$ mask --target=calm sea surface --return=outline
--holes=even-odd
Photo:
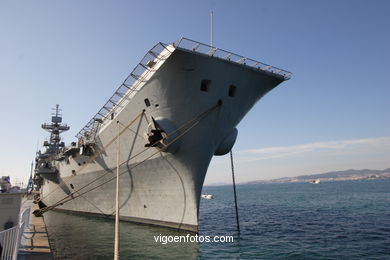
[[[241,232],[240,238],[237,236],[232,186],[204,187],[203,193],[210,193],[214,195],[214,200],[202,200],[200,211],[200,235],[234,235],[235,243],[169,243],[165,245],[155,242],[154,236],[163,235],[185,235],[185,233],[173,231],[169,229],[121,222],[121,259],[390,259],[390,180],[323,182],[317,185],[304,183],[241,185],[237,186]],[[50,212],[45,215],[51,245],[57,259],[113,259],[114,224],[112,220],[101,219],[54,212]]]

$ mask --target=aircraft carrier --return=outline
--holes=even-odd
[[[245,115],[261,97],[291,76],[290,72],[214,47],[191,40],[183,38],[171,44],[158,43],[149,51],[108,101],[77,135],[77,140],[66,146],[61,140],[60,134],[70,127],[62,123],[62,118],[58,104],[50,123],[41,126],[50,133],[50,139],[44,143],[46,150],[37,154],[34,179],[39,196],[40,214],[50,209],[109,217],[115,216],[115,183],[117,168],[120,175],[120,220],[157,225],[197,232],[200,199],[202,187],[209,164],[214,155],[224,155],[232,149],[238,133],[236,127]]]

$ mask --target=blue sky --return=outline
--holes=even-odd
[[[210,10],[214,11],[215,33],[214,42],[215,46],[292,71],[294,77],[270,92],[252,109],[239,126],[239,135],[234,149],[238,182],[353,168],[374,168],[381,169],[389,167],[390,147],[389,70],[390,66],[389,1],[159,1],[6,1],[0,1],[0,115],[3,123],[0,132],[1,153],[0,162],[0,174],[22,179],[28,176],[38,141],[42,142],[47,135],[40,128],[40,124],[50,119],[50,109],[58,102],[62,107],[65,120],[72,128],[64,137],[66,142],[70,142],[75,134],[106,101],[151,46],[158,42],[172,42],[182,36],[206,43],[210,42]],[[230,182],[229,157],[216,158],[211,165],[205,183]]]

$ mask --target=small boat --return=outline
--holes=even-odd
[[[321,180],[318,179],[310,181],[311,184],[318,184],[321,182],[319,181]]]
[[[209,199],[207,200],[213,199],[213,195],[209,194],[202,194],[201,197],[205,199]]]

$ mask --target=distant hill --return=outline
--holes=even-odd
[[[359,170],[351,169],[343,171],[336,171],[316,174],[296,176],[297,177],[286,177],[277,179],[269,180],[263,180],[247,182],[252,184],[255,183],[272,183],[295,182],[307,182],[315,180],[328,181],[354,180],[371,179],[379,179],[390,178],[390,168],[382,170],[377,170],[365,169]]]

